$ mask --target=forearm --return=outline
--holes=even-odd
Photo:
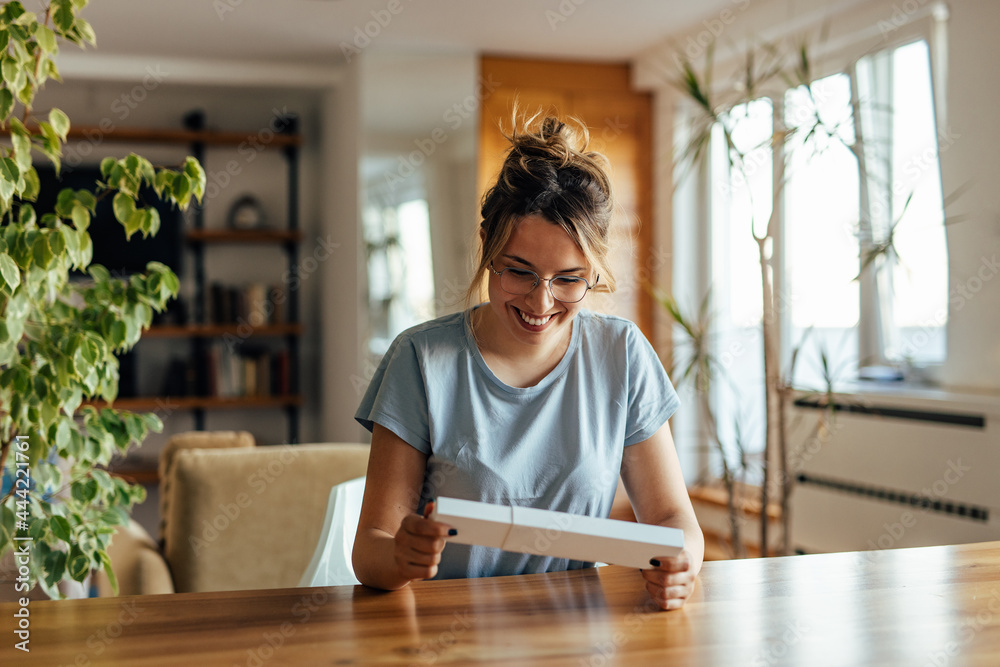
[[[621,471],[623,480],[638,521],[655,525],[660,525],[681,529],[684,533],[689,571],[694,575],[699,574],[704,557],[704,538],[688,494],[683,476],[668,424],[664,424],[654,435],[642,442],[625,448]]]
[[[385,590],[396,590],[404,587],[411,581],[401,575],[394,554],[394,537],[381,530],[370,528],[359,530],[355,540],[352,557],[356,577],[364,585]]]
[[[376,424],[374,428],[363,502],[352,557],[356,577],[365,585],[386,590],[395,590],[405,586],[415,578],[434,576],[411,566],[411,561],[422,559],[413,552],[413,546],[422,540],[403,529],[415,519],[420,486],[425,473],[427,456],[409,445],[388,429]],[[441,529],[435,528],[430,531],[436,538]],[[423,544],[423,551],[433,551],[433,547]]]

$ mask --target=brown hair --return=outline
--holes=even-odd
[[[614,205],[608,173],[609,162],[601,153],[587,152],[590,136],[586,125],[573,117],[565,121],[536,114],[519,121],[516,110],[511,134],[504,134],[511,146],[505,157],[496,182],[483,197],[481,211],[482,242],[478,264],[466,296],[467,304],[478,298],[490,264],[505,247],[517,223],[525,216],[537,214],[560,227],[575,241],[590,264],[600,276],[597,290],[613,292],[617,283],[608,265],[609,237]]]

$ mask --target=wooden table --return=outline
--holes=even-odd
[[[244,665],[429,665],[433,664],[552,665],[892,665],[925,666],[1000,665],[1000,541],[985,544],[706,563],[695,595],[681,612],[654,611],[636,571],[614,566],[594,570],[499,578],[417,583],[399,592],[381,593],[358,586],[35,602],[30,605],[30,655],[15,650],[10,629],[16,604],[0,604],[0,662],[4,665]]]

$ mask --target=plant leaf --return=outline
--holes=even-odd
[[[48,587],[53,589],[64,577],[66,570],[66,553],[61,551],[51,551],[43,560],[44,580]]]
[[[20,269],[8,253],[0,253],[0,276],[11,293],[19,286],[21,281]]]
[[[36,264],[43,269],[48,268],[53,258],[53,254],[46,235],[40,233],[36,238],[33,244],[32,249],[33,258]]]
[[[97,551],[97,556],[107,577],[113,593],[116,597],[119,592],[119,586],[117,578],[113,569],[110,557],[104,550]]]
[[[53,53],[57,48],[57,41],[55,33],[51,29],[44,25],[38,24],[35,36],[39,45],[45,53]]]
[[[134,233],[142,229],[147,215],[146,210],[134,210],[128,219],[125,223],[126,238],[129,240]]]
[[[189,176],[185,174],[177,174],[174,179],[172,185],[172,194],[177,203],[182,206],[186,206],[192,193],[192,182]]]
[[[118,192],[113,199],[113,208],[116,219],[124,225],[127,225],[132,216],[135,212],[135,201],[128,195],[122,192]]]
[[[70,543],[72,539],[72,533],[69,521],[63,516],[57,515],[50,518],[50,526],[54,535],[65,542]]]
[[[59,31],[65,34],[72,28],[74,21],[72,6],[67,3],[62,3],[57,8],[53,16],[54,22]]]
[[[20,180],[20,170],[16,162],[10,158],[3,158],[0,162],[0,176],[5,180],[15,184]]]
[[[90,572],[90,561],[88,557],[82,553],[78,546],[74,545],[71,549],[68,567],[70,576],[74,581],[83,582]]]
[[[25,170],[21,172],[24,179],[25,186],[20,196],[22,200],[32,201],[36,201],[40,188],[40,181],[36,170],[31,165]]]
[[[75,27],[83,41],[92,46],[96,46],[96,35],[91,25],[87,21],[78,18],[75,23]]]
[[[55,132],[64,143],[70,128],[70,122],[69,118],[64,112],[57,108],[53,108],[49,114],[49,122]]]
[[[159,212],[154,208],[147,208],[147,230],[149,235],[155,236],[159,231],[161,223]]]
[[[85,230],[89,228],[91,218],[90,211],[84,206],[77,204],[72,209],[71,217],[75,227],[80,230]]]
[[[11,91],[6,88],[0,89],[0,121],[5,122],[12,112],[14,105],[14,97]]]

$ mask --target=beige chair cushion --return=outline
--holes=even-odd
[[[127,526],[118,526],[108,551],[119,586],[119,595],[165,594],[174,592],[170,571],[151,536],[135,520],[131,520]],[[112,595],[110,583],[103,570],[97,570],[96,579],[99,595],[105,597]]]
[[[295,587],[310,561],[323,525],[329,491],[334,485],[366,474],[369,446],[356,444],[307,444],[228,449],[187,449],[175,452],[169,476],[172,499],[165,514],[164,554],[170,566],[176,592]]]
[[[170,437],[159,457],[159,505],[160,513],[159,538],[161,546],[165,537],[164,528],[165,517],[168,516],[172,492],[170,481],[170,474],[174,459],[178,451],[195,448],[200,449],[235,448],[254,447],[256,443],[252,434],[244,431],[193,431],[176,434]]]

